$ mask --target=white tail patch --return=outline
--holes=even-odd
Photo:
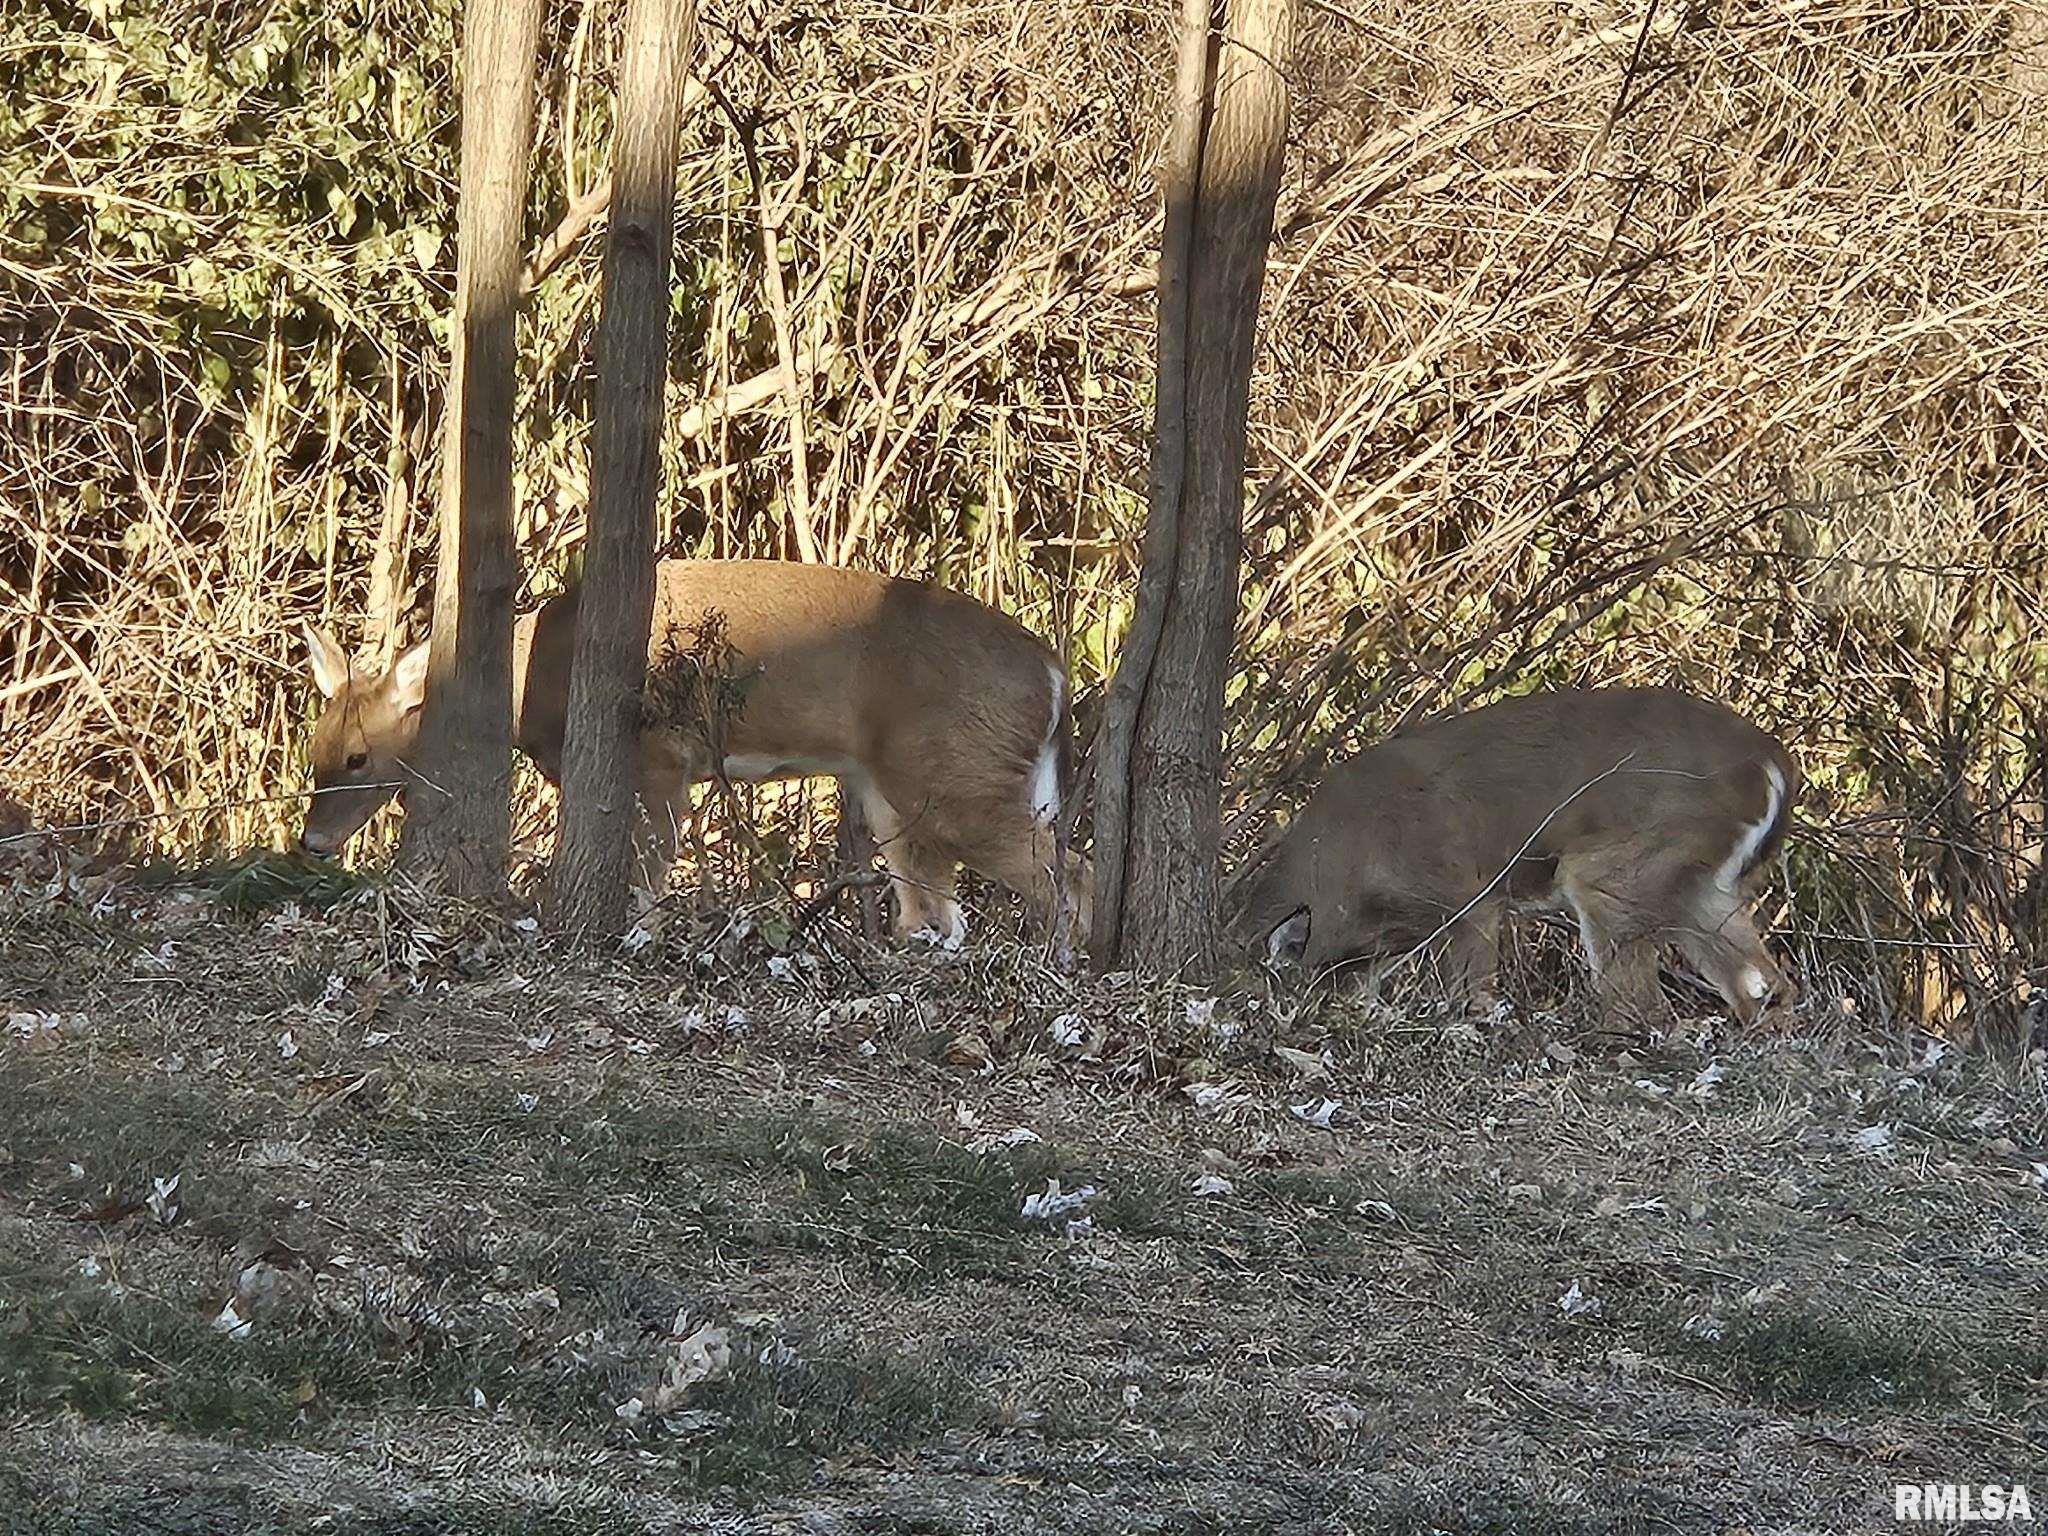
[[[1059,815],[1061,799],[1059,767],[1059,729],[1064,707],[1066,679],[1059,667],[1048,667],[1051,684],[1051,706],[1045,735],[1033,769],[1029,789],[1031,810],[1034,821],[1041,827],[1050,827]]]
[[[1756,966],[1744,966],[1741,973],[1741,982],[1749,997],[1759,1002],[1764,1001],[1770,990],[1766,979],[1763,974]]]
[[[1572,910],[1577,920],[1583,951],[1591,973],[1596,980],[1600,977],[1602,969],[1600,948],[1594,927],[1585,911],[1573,903]]]
[[[1774,828],[1784,804],[1787,786],[1784,774],[1776,763],[1766,763],[1765,768],[1768,789],[1766,811],[1757,822],[1745,828],[1729,857],[1722,865],[1716,876],[1717,885],[1731,897],[1739,892],[1742,876],[1752,863]]]

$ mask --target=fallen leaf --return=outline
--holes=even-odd
[[[110,1189],[102,1195],[98,1204],[80,1212],[74,1219],[80,1223],[103,1225],[115,1224],[144,1209],[144,1202],[124,1199],[116,1195]]]
[[[1333,1117],[1342,1106],[1342,1101],[1325,1097],[1319,1100],[1290,1106],[1291,1113],[1310,1126],[1325,1130],[1331,1129]]]
[[[668,1366],[654,1392],[652,1405],[659,1414],[681,1405],[688,1392],[697,1385],[725,1380],[730,1375],[731,1355],[729,1339],[724,1330],[708,1323],[700,1326],[677,1343],[675,1357]]]
[[[1050,1220],[1062,1217],[1079,1210],[1100,1192],[1094,1187],[1085,1185],[1076,1190],[1063,1192],[1058,1178],[1049,1178],[1045,1189],[1038,1194],[1027,1196],[1022,1204],[1021,1215],[1024,1220]]]
[[[1331,1076],[1332,1065],[1327,1051],[1317,1054],[1277,1044],[1272,1047],[1274,1055],[1294,1071],[1305,1077],[1313,1079],[1326,1079]]]
[[[979,1034],[972,1031],[964,1031],[951,1038],[946,1051],[946,1060],[949,1064],[980,1069],[990,1065],[993,1058],[990,1046]]]
[[[1713,1097],[1719,1085],[1728,1075],[1728,1067],[1720,1063],[1710,1063],[1699,1072],[1685,1091],[1689,1095],[1703,1101]]]
[[[160,1225],[169,1226],[178,1218],[180,1207],[174,1198],[181,1182],[182,1174],[165,1179],[153,1177],[151,1193],[147,1198],[147,1206]]]
[[[1196,1082],[1185,1085],[1183,1090],[1192,1100],[1196,1108],[1207,1111],[1223,1112],[1238,1109],[1250,1103],[1251,1094],[1233,1080]]]
[[[253,1323],[238,1311],[235,1298],[230,1298],[212,1322],[212,1329],[234,1340],[245,1340],[251,1335]]]
[[[1604,1304],[1600,1298],[1584,1293],[1578,1280],[1574,1279],[1558,1299],[1558,1307],[1569,1317],[1591,1317],[1600,1315]]]

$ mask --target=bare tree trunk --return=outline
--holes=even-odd
[[[695,0],[628,0],[619,76],[610,220],[605,261],[593,415],[592,486],[565,738],[561,829],[549,891],[550,919],[557,926],[611,933],[623,924],[631,861],[635,798],[633,764],[652,625],[655,521],[667,363],[676,166],[682,88],[694,30]]]
[[[512,475],[512,419],[516,393],[516,319],[534,119],[534,80],[543,0],[468,0],[464,17],[461,170],[457,286],[434,619],[427,694],[399,858],[403,865],[459,894],[482,898],[503,893],[509,834],[512,601],[517,585]]]
[[[1109,694],[1096,782],[1094,948],[1099,961],[1164,972],[1206,972],[1216,959],[1223,692],[1239,592],[1247,405],[1258,309],[1286,133],[1288,68],[1294,36],[1294,0],[1219,0],[1220,26],[1212,23],[1211,0],[1183,0],[1174,112],[1163,170],[1166,205],[1159,288],[1159,357],[1151,499],[1132,626]]]

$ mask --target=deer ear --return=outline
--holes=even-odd
[[[391,669],[387,686],[394,702],[402,712],[412,712],[422,707],[425,697],[431,640],[423,639],[400,654]]]
[[[304,637],[308,648],[310,669],[317,688],[325,698],[332,700],[347,686],[350,676],[350,665],[347,654],[328,630],[307,623],[304,628]]]
[[[1304,956],[1310,932],[1310,912],[1305,908],[1294,913],[1275,926],[1267,936],[1265,945],[1267,962],[1272,965],[1298,964]]]

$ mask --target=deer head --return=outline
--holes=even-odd
[[[399,655],[388,671],[373,676],[355,668],[330,632],[309,625],[305,631],[311,675],[325,702],[315,723],[310,754],[314,788],[299,840],[301,850],[325,857],[335,853],[395,795],[406,776],[405,764],[414,747],[426,683],[429,642],[422,640]]]

